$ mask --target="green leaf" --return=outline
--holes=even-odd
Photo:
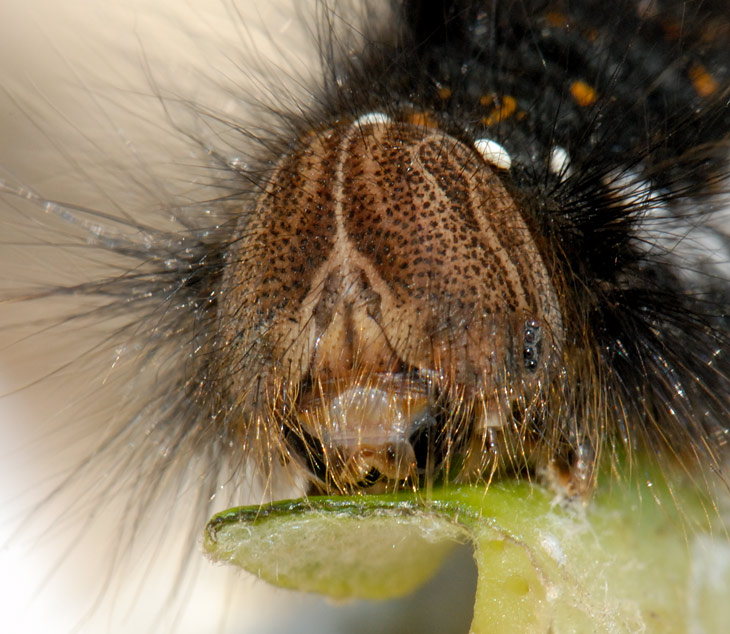
[[[457,542],[472,541],[478,572],[472,633],[657,632],[664,634],[692,632],[712,634],[726,633],[730,610],[730,544],[714,509],[692,486],[667,488],[659,479],[639,485],[615,486],[598,494],[588,506],[556,503],[552,494],[541,486],[513,482],[486,487],[464,486],[431,491],[428,499],[409,493],[377,496],[319,497],[230,510],[215,516],[206,528],[205,549],[212,559],[239,566],[276,585],[343,598],[385,599],[406,594],[427,580],[438,568],[446,554]]]
[[[213,559],[237,565],[278,586],[324,594],[334,598],[386,599],[409,594],[433,575],[453,546],[469,539],[467,530],[447,516],[424,512],[416,501],[390,496],[360,496],[352,498],[309,498],[305,500],[283,502],[264,507],[246,507],[229,510],[213,517],[206,530],[205,549]]]

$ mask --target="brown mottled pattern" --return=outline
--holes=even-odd
[[[402,359],[417,367],[438,367],[438,356],[454,365],[453,377],[468,383],[502,368],[526,317],[539,319],[559,333],[561,326],[554,310],[557,300],[549,276],[520,212],[490,167],[479,160],[475,151],[436,130],[404,124],[372,125],[343,142],[340,174],[341,183],[337,198],[344,235],[358,255],[375,291],[382,295],[383,328],[390,343]]]
[[[220,322],[228,357],[229,370],[235,369],[233,388],[245,393],[258,378],[264,379],[283,364],[293,365],[292,379],[299,381],[309,359],[287,359],[285,352],[297,339],[306,334],[299,320],[302,304],[311,291],[314,278],[321,269],[334,242],[335,232],[335,217],[331,193],[336,158],[337,142],[334,132],[322,137],[312,133],[300,143],[299,147],[280,161],[251,215],[246,215],[240,229],[241,235],[230,251],[231,264],[225,274],[232,279],[222,286],[231,289],[220,301]]]
[[[239,249],[243,259],[261,271],[261,275],[247,292],[253,291],[266,313],[282,308],[290,302],[296,310],[309,292],[313,276],[325,260],[334,240],[335,231],[334,214],[331,197],[331,184],[334,177],[335,150],[326,146],[314,134],[304,147],[285,159],[276,170],[276,177],[260,199],[255,218],[244,230],[246,235]]]
[[[237,278],[236,290],[222,301],[221,317],[227,340],[258,361],[247,374],[245,362],[237,382],[245,384],[280,373],[278,378],[295,385],[311,372],[314,379],[348,375],[361,376],[395,366],[396,359],[410,367],[437,371],[450,380],[478,390],[490,390],[503,375],[522,376],[522,329],[529,318],[545,326],[544,369],[562,345],[562,325],[555,288],[519,210],[493,170],[471,149],[436,129],[404,123],[357,123],[306,136],[297,150],[281,161],[233,253],[242,265],[231,274]]]

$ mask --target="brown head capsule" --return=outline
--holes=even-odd
[[[555,286],[526,221],[496,172],[476,150],[437,130],[375,116],[309,134],[279,164],[252,211],[244,216],[229,252],[218,316],[223,339],[220,371],[248,442],[306,464],[321,487],[338,490],[393,485],[430,475],[447,464],[479,471],[486,465],[487,439],[510,423],[510,408],[538,400],[549,372],[559,361],[563,344],[562,318]]]

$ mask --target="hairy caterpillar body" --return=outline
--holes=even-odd
[[[366,33],[370,48],[354,59],[333,51],[316,121],[309,119],[261,182],[255,203],[243,198],[232,245],[206,256],[199,282],[212,326],[199,328],[204,360],[197,385],[220,384],[221,390],[194,397],[198,406],[216,418],[216,426],[267,463],[272,453],[309,471],[317,488],[333,491],[412,486],[437,477],[458,479],[542,472],[579,493],[591,490],[597,457],[625,448],[650,450],[663,462],[721,470],[727,410],[724,354],[723,199],[713,197],[725,178],[726,70],[722,58],[727,35],[724,18],[707,6],[625,3],[615,19],[590,3],[535,5],[445,3],[436,9],[409,2],[395,9],[401,24],[397,32]]]
[[[40,188],[7,175],[2,186],[8,224],[23,216],[61,250],[78,249],[81,261],[96,263],[89,274],[78,261],[50,282],[7,291],[10,307],[59,302],[58,315],[35,323],[78,330],[102,324],[99,344],[74,356],[76,364],[96,363],[102,379],[123,403],[110,416],[103,442],[70,472],[64,487],[95,483],[66,513],[74,514],[123,499],[134,517],[148,515],[182,486],[195,488],[197,520],[223,497],[237,498],[257,471],[263,494],[277,497],[279,482],[293,482],[309,492],[348,493],[423,487],[437,481],[489,482],[499,477],[538,478],[569,497],[589,497],[604,461],[620,466],[639,452],[649,454],[668,474],[687,473],[703,487],[724,469],[729,410],[727,180],[730,21],[721,2],[625,0],[614,5],[598,2],[405,2],[361,12],[318,4],[320,71],[309,86],[264,87],[253,69],[241,73],[265,95],[239,94],[236,80],[222,89],[226,107],[174,92],[150,70],[150,91],[175,135],[194,151],[199,173],[192,186],[149,209],[103,199],[92,207],[77,204],[71,191],[59,202]]]

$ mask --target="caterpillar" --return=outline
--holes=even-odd
[[[59,152],[91,193],[87,204],[73,190],[58,197],[10,173],[2,181],[4,224],[21,228],[15,245],[34,243],[42,263],[48,249],[62,254],[67,263],[24,284],[7,274],[6,310],[42,311],[30,328],[31,341],[49,332],[55,344],[75,332],[79,347],[41,381],[51,384],[69,368],[91,367],[89,398],[69,400],[75,434],[102,420],[96,447],[69,467],[59,490],[79,492],[63,512],[70,518],[123,511],[119,551],[141,542],[138,520],[174,507],[179,491],[189,490],[183,533],[193,535],[224,499],[279,497],[290,491],[336,494],[421,489],[434,482],[490,482],[506,478],[535,478],[568,499],[588,499],[600,481],[599,463],[627,469],[635,455],[646,454],[670,477],[688,476],[702,489],[725,477],[729,407],[727,194],[730,79],[727,56],[730,22],[721,0],[623,0],[612,5],[590,0],[404,2],[316,6],[308,40],[319,57],[298,62],[275,34],[268,37],[284,61],[270,65],[283,76],[278,84],[261,60],[227,51],[225,71],[210,67],[175,86],[140,44],[146,92],[116,90],[111,101],[83,91],[103,125],[112,126],[120,93],[134,103],[142,129],[151,103],[180,153],[162,176],[143,174],[149,161],[134,150],[96,165],[62,141]],[[229,22],[245,26],[248,8],[226,5]],[[84,153],[97,145],[84,123],[75,123]],[[251,35],[244,27],[237,36],[242,49]],[[90,345],[82,342],[92,328],[99,333]]]

